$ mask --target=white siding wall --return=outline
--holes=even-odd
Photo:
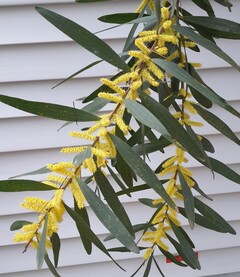
[[[71,0],[0,0],[0,93],[27,99],[42,101],[48,101],[72,106],[72,101],[89,93],[99,84],[98,78],[103,72],[107,77],[116,71],[109,66],[102,64],[52,91],[51,87],[96,58],[71,41],[42,18],[34,9],[34,5],[40,5],[73,19],[93,31],[97,31],[109,26],[95,21],[98,16],[115,12],[134,11],[138,1],[118,1],[102,2],[91,4],[76,4]],[[233,225],[239,235],[220,234],[198,227],[191,231],[184,220],[185,226],[196,245],[202,267],[202,271],[194,271],[190,269],[180,268],[172,264],[167,264],[162,256],[158,257],[159,264],[166,276],[210,276],[227,273],[231,276],[239,276],[240,272],[240,187],[218,175],[213,182],[211,173],[195,162],[191,162],[192,169],[199,183],[203,188],[215,201],[210,204]],[[25,172],[37,169],[48,163],[65,160],[66,156],[59,153],[61,146],[70,145],[74,143],[68,136],[68,131],[74,127],[68,127],[57,132],[62,123],[54,120],[37,117],[0,104],[0,180]],[[98,274],[106,276],[129,276],[141,262],[141,258],[131,254],[118,254],[114,255],[121,265],[127,269],[127,273],[122,272],[103,254],[95,248],[92,256],[87,256],[84,252],[74,225],[66,216],[64,221],[60,228],[60,235],[62,239],[62,250],[59,271],[62,276],[94,276]],[[35,264],[35,253],[29,249],[28,253],[22,254],[23,246],[12,243],[13,234],[9,232],[9,227],[13,221],[23,219],[30,220],[34,218],[34,214],[19,208],[19,204],[27,193],[16,193],[10,194],[0,193],[0,276],[28,277],[33,276],[52,276],[47,269],[37,271]],[[236,109],[240,110],[239,78],[238,73],[219,59],[203,50],[199,60],[203,61],[203,68],[200,72],[204,80],[231,103]],[[216,156],[239,173],[240,157],[240,152],[238,147],[218,133],[212,127],[206,125],[203,131],[216,147]],[[124,197],[125,206],[131,217],[133,223],[142,222],[149,216],[151,211],[137,203],[139,194],[130,199]],[[124,27],[100,34],[116,51],[120,51],[128,28]],[[236,41],[230,41],[219,40],[219,44],[240,63],[239,49],[240,43]],[[240,134],[240,125],[238,120],[216,107],[212,110],[225,120],[236,133]],[[232,13],[227,13],[224,8],[218,6],[217,16],[239,21],[240,7],[237,0],[233,1],[236,6]],[[97,219],[93,219],[91,225],[102,240],[107,232]],[[183,1],[183,4],[197,10],[191,1]],[[159,276],[154,266],[150,276]],[[65,201],[72,201],[69,194]],[[192,56],[191,60],[198,61],[197,57]],[[153,155],[152,164],[157,159]],[[42,193],[46,198],[50,193]],[[111,242],[108,246],[113,246],[115,242]]]

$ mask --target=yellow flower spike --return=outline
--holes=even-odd
[[[153,200],[152,204],[153,202],[153,205],[157,205],[164,202],[163,198],[158,198],[160,199]]]
[[[20,206],[24,208],[32,210],[38,212],[42,212],[44,208],[45,208],[48,203],[49,202],[43,199],[41,199],[37,197],[25,197],[24,201]]]
[[[117,116],[115,116],[114,119],[117,125],[122,132],[126,135],[128,133],[129,129],[129,128],[125,123],[121,117]]]
[[[160,176],[162,176],[168,173],[171,173],[176,171],[177,170],[177,166],[175,165],[173,165],[163,170],[160,174]]]
[[[94,158],[89,158],[85,160],[87,165],[88,170],[92,173],[95,173],[97,169],[96,165],[93,159]]]
[[[145,6],[147,4],[149,4],[147,3],[151,0],[143,0],[139,6],[136,10],[135,12],[138,13],[140,13]]]
[[[141,52],[139,51],[132,50],[128,52],[130,56],[137,58],[142,61],[146,62],[146,63],[150,61],[150,58]]]
[[[147,64],[147,69],[153,73],[159,80],[162,80],[164,78],[164,74],[158,66],[156,65],[151,61],[150,60]]]
[[[184,46],[188,48],[192,48],[196,46],[197,44],[195,42],[189,41],[185,41],[184,44]]]
[[[173,157],[168,159],[164,164],[163,162],[162,168],[166,168],[170,166],[177,160],[177,156],[173,156]]]
[[[161,56],[164,56],[168,54],[168,50],[167,47],[161,47],[154,49],[155,52]]]
[[[185,89],[183,88],[181,88],[178,93],[178,96],[181,96],[186,97],[187,95],[187,93]]]
[[[98,92],[98,97],[106,99],[116,103],[121,103],[122,101],[122,97],[117,96],[109,93],[101,92],[99,94]]]
[[[28,232],[33,232],[33,234],[38,230],[40,226],[39,227],[39,223],[33,223],[25,225],[21,228],[22,231],[27,233]]]
[[[57,183],[58,185],[65,184],[67,183],[67,179],[63,177],[51,174],[47,176],[47,179],[50,181]]]
[[[107,133],[107,128],[103,127],[103,129],[102,127],[98,134],[99,137],[105,137],[106,136],[108,132]]]
[[[166,251],[169,251],[169,247],[161,240],[158,240],[157,244]]]
[[[82,208],[84,207],[84,203],[85,199],[83,194],[80,188],[76,179],[73,179],[70,185],[69,186],[74,198],[76,201],[78,208]]]
[[[167,194],[171,197],[174,195],[177,190],[178,189],[174,186],[174,182],[173,184],[168,184],[167,188],[166,189]]]
[[[185,156],[184,158],[185,152],[185,151],[179,147],[177,147],[176,150],[176,154],[178,159],[177,159],[179,164],[181,164],[184,160]]]
[[[28,242],[33,238],[34,234],[33,232],[30,232],[26,233],[16,233],[13,239],[14,242]]]
[[[168,8],[164,7],[162,8],[161,9],[161,15],[163,20],[167,20],[169,17],[169,12]]]
[[[166,30],[170,29],[170,28],[172,25],[172,21],[170,20],[168,20],[163,23],[163,28]]]
[[[117,85],[121,83],[126,83],[130,81],[130,80],[134,80],[138,78],[138,73],[134,71],[133,72],[129,72],[122,75],[117,78],[113,81],[112,80],[112,84]]]
[[[58,208],[61,204],[63,195],[64,193],[64,189],[59,189],[55,191],[54,195],[49,204],[49,206]]]
[[[109,118],[105,117],[103,117],[100,121],[101,127],[108,127],[109,126],[111,122],[110,122]]]
[[[110,157],[114,158],[115,156],[116,158],[116,149],[114,144],[108,134],[105,136],[109,150],[109,153]]]
[[[179,41],[177,37],[174,35],[159,35],[159,39],[164,41],[167,42],[171,42],[173,44],[178,44],[178,40]]]
[[[86,134],[92,135],[91,134],[93,133],[101,127],[101,122],[97,122],[96,124],[89,128],[86,132]]]
[[[50,237],[54,234],[52,233],[56,233],[58,231],[58,227],[56,215],[51,211],[48,214],[48,219],[47,232],[47,236]]]
[[[147,31],[143,31],[139,33],[139,37],[151,36],[156,35],[157,35],[157,31],[155,30],[149,30]]]
[[[187,182],[190,187],[192,187],[196,184],[195,183],[188,175],[184,175],[184,178],[186,182]]]
[[[91,151],[93,155],[98,156],[102,158],[107,158],[109,156],[107,152],[103,150],[92,147],[91,146]]]
[[[87,147],[85,146],[81,146],[79,147],[65,147],[61,149],[61,152],[64,153],[80,153],[84,151],[84,149],[85,151]]]
[[[205,125],[201,122],[193,121],[185,119],[184,118],[183,122],[188,125],[190,126],[197,127],[201,127]]]
[[[122,97],[125,95],[125,90],[121,88],[117,85],[113,82],[115,81],[110,81],[110,80],[105,78],[101,78],[100,81],[107,86],[113,90],[117,93]]]
[[[63,220],[64,208],[62,201],[58,207],[55,207],[52,209],[55,214],[57,221],[57,222],[61,222]]]
[[[151,255],[153,251],[153,249],[152,248],[148,248],[145,253],[143,257],[143,259],[147,260]]]
[[[88,134],[87,132],[70,132],[69,135],[73,137],[79,138],[83,138],[85,139],[94,141],[96,137]]]
[[[180,221],[176,218],[176,216],[171,215],[173,214],[168,214],[168,217],[166,218],[169,223],[169,219],[177,226],[181,226],[181,225]],[[170,223],[169,224],[170,226]]]
[[[179,164],[179,168],[183,175],[186,175],[191,177],[192,176],[192,172],[188,169],[187,168],[180,165]]]
[[[183,106],[184,104],[184,108],[185,108],[190,112],[193,114],[197,114],[197,112],[195,108],[193,106],[189,101],[184,101]]]
[[[174,60],[174,59],[179,57],[179,53],[176,49],[176,51],[171,54],[171,55],[166,58],[166,60],[170,61]]]
[[[176,199],[183,200],[183,195],[181,193],[177,192],[175,192],[175,196],[178,198]]]
[[[146,81],[151,85],[155,87],[158,87],[159,86],[159,82],[154,79],[149,72],[145,69],[143,71],[142,69],[141,75],[144,81]]]
[[[191,62],[190,64],[195,68],[201,68],[202,66],[202,64],[200,63],[195,63]]]
[[[135,40],[135,44],[145,55],[149,55],[151,53],[147,46],[144,44],[142,38],[139,38]]]

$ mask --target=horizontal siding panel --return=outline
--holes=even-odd
[[[14,97],[18,97],[32,101],[37,101],[48,102],[65,105],[72,106],[74,101],[75,107],[82,108],[83,106],[80,101],[76,101],[75,100],[81,97],[85,97],[101,85],[98,77],[92,77],[84,78],[80,76],[69,81],[59,86],[53,90],[51,88],[64,79],[41,80],[37,81],[30,81],[10,82],[0,83],[0,89],[2,93]],[[219,68],[214,70],[210,69],[201,69],[199,72],[205,82],[216,92],[234,105],[233,101],[239,99],[238,90],[238,82],[239,72],[230,67],[228,68]],[[20,111],[4,104],[0,103],[0,110],[1,108],[0,118],[28,117],[33,115]],[[218,79],[221,74],[225,78]],[[109,109],[109,106],[103,109],[105,110]],[[229,113],[226,117],[232,117]],[[229,84],[231,84],[231,89],[229,89]],[[70,72],[74,74],[74,71]],[[214,109],[217,113],[220,113]],[[225,81],[226,78],[228,82]],[[232,125],[236,126],[237,124]]]
[[[126,12],[133,12],[139,3],[137,1],[123,0],[119,1],[103,2],[87,4],[77,4],[72,0],[67,1],[65,0],[60,1],[52,0],[36,0],[38,1],[27,0],[14,0],[12,5],[10,0],[2,0],[0,5],[6,5],[5,1],[10,5],[7,7],[2,7],[0,11],[0,22],[1,26],[6,27],[0,30],[0,44],[10,44],[29,43],[44,42],[65,41],[69,41],[70,39],[59,31],[44,19],[35,11],[34,6],[41,4],[47,4],[43,6],[48,9],[56,12],[72,20],[94,32],[107,28],[115,25],[103,23],[97,20],[98,17],[106,14]],[[237,5],[230,14],[227,9],[216,4],[217,10],[217,16],[228,18],[234,21],[239,21],[239,11]],[[102,37],[107,38],[126,37],[129,27],[127,24],[125,26],[98,34]],[[190,1],[182,1],[183,7],[187,7],[192,14],[200,14],[204,15],[206,14]],[[23,1],[25,1],[30,5],[19,6]],[[9,18],[13,18],[14,20],[9,21]],[[231,3],[236,4],[236,0]],[[92,12],[88,12],[90,8]],[[31,21],[31,25],[27,23]]]
[[[64,255],[60,256],[59,265],[60,267],[65,266],[84,265],[88,264],[89,271],[92,263],[106,262],[110,260],[108,257],[101,254],[99,250],[94,247],[93,252],[91,256],[86,255],[83,250],[79,238],[73,238],[71,239],[62,240],[62,251],[66,253],[71,253],[71,255]],[[201,253],[208,250],[212,251],[218,249],[233,248],[239,248],[239,244],[236,241],[240,235],[234,236],[227,234],[222,234],[209,231],[196,227],[194,231],[190,235],[193,241],[196,241],[196,251],[199,251],[200,260],[201,262]],[[0,248],[2,256],[2,265],[0,269],[0,273],[3,274],[10,271],[15,272],[20,271],[35,270],[35,254],[31,248],[23,255],[21,253],[24,245],[15,245]],[[113,253],[113,256],[120,264],[122,260],[136,258],[137,254],[127,253],[122,254],[120,253]],[[14,262],[14,269],[8,262],[9,258],[17,253],[19,254]],[[236,222],[232,222],[232,226],[238,231],[240,231],[240,221]],[[207,272],[211,266],[211,260],[202,269]],[[114,247],[115,243],[111,241],[112,242],[108,242],[108,247]],[[181,274],[181,269],[176,267],[174,270]],[[195,272],[190,269],[184,269],[184,271]],[[105,237],[101,236],[98,238],[102,239]],[[205,239],[200,240],[199,236]],[[117,268],[113,271],[117,273]],[[216,269],[214,273],[219,273]],[[222,256],[221,261],[225,260]],[[221,270],[227,270],[223,268]],[[229,272],[233,272],[233,268],[232,270]]]
[[[195,271],[190,269],[180,268],[172,264],[166,264],[165,259],[161,256],[162,257],[157,257],[157,261],[164,274],[168,277],[175,277],[177,271],[178,276],[191,277],[199,276],[204,277],[202,276],[222,277],[223,275],[227,277],[238,277],[240,273],[239,271],[240,270],[239,259],[240,247],[233,248],[229,248],[206,251],[201,251],[199,254],[201,258],[202,271]],[[59,273],[63,276],[69,276],[76,277],[80,275],[85,276],[95,276],[96,272],[104,272],[104,277],[112,277],[113,271],[115,277],[123,277],[128,276],[136,270],[137,265],[141,264],[142,260],[137,258],[133,259],[129,259],[121,260],[121,265],[128,271],[125,273],[119,269],[111,262],[97,263],[93,263],[90,265],[79,265],[64,267],[59,268]],[[27,271],[15,273],[9,273],[4,274],[4,277],[49,277],[51,276],[48,270],[44,269],[39,271]],[[154,265],[151,271],[149,277],[154,277],[159,275],[159,273]],[[220,276],[216,276],[215,274],[221,274]],[[228,272],[233,272],[231,273],[224,275]],[[223,255],[225,258],[223,261]],[[233,273],[238,271],[239,273]],[[141,273],[144,271],[142,269]],[[137,276],[141,276],[140,274]]]
[[[0,48],[0,56],[2,63],[2,69],[0,79],[1,82],[32,81],[37,80],[63,79],[92,62],[99,59],[73,42],[61,42],[59,43],[49,43],[20,45],[2,46]],[[224,61],[205,50],[202,50],[198,56],[193,51],[189,53],[189,61],[193,61],[196,62],[201,61],[204,68],[219,68],[228,66]],[[102,72],[107,75],[116,73],[116,69],[105,63],[101,63],[90,70],[82,73],[82,77],[102,76]],[[240,43],[240,41],[233,41],[231,44],[231,50],[228,49],[235,58],[236,62],[240,64],[240,58],[238,54]],[[112,48],[118,53],[121,52],[124,41],[120,39],[112,39],[107,41]],[[225,41],[220,41],[226,49],[229,44]]]

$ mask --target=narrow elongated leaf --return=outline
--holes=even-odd
[[[10,179],[17,178],[25,176],[32,175],[45,174],[51,172],[51,170],[50,170],[45,166],[37,170],[32,171],[18,175],[8,178]]]
[[[151,97],[144,93],[140,92],[140,96],[144,106],[151,111],[164,126],[167,130],[168,132],[175,141],[175,143],[178,142],[189,152],[192,156],[197,157],[202,160],[206,160],[201,150],[198,145],[189,134],[181,125],[170,113],[161,103],[159,103]]]
[[[199,25],[205,28],[207,28],[207,31],[212,35],[216,37],[222,38],[233,39],[240,39],[240,24],[226,19],[218,18],[214,17],[198,16],[184,16],[184,21]]]
[[[105,106],[109,103],[109,100],[101,98],[96,98],[92,101],[94,102],[89,103],[89,104],[82,108],[82,110],[87,112],[90,113],[95,113],[102,109]]]
[[[196,269],[196,265],[195,264],[192,260],[192,259],[189,258],[185,252],[181,244],[180,244],[168,234],[166,234],[168,239],[173,245],[177,251],[180,256],[186,264],[188,264],[191,268]]]
[[[201,136],[201,141],[200,141],[202,145],[204,150],[210,152],[210,153],[214,153],[215,151],[214,147],[211,142],[207,139],[205,137]]]
[[[236,234],[236,232],[230,225],[227,221],[211,208],[195,197],[194,199],[195,201],[195,206],[198,211],[210,221],[214,224],[224,229],[231,234]]]
[[[100,118],[94,115],[78,109],[66,106],[49,103],[28,101],[18,98],[6,96],[4,95],[0,95],[0,102],[1,102],[8,105],[23,111],[40,116],[56,119],[60,120],[71,121],[83,122],[88,121],[96,121]]]
[[[184,204],[186,212],[190,227],[192,229],[194,228],[195,216],[194,207],[195,209],[194,202],[194,198],[192,194],[191,190],[188,185],[184,178],[184,177],[180,170],[179,171],[178,173],[180,182],[182,188],[182,192],[184,197]]]
[[[174,76],[180,80],[181,81],[186,83],[194,88],[202,94],[221,107],[238,117],[240,117],[240,113],[237,111],[232,107],[221,97],[205,86],[196,80],[187,72],[176,64],[172,62],[166,61],[168,60],[158,59],[153,59],[154,62],[168,73]]]
[[[122,190],[128,189],[127,188],[123,183],[118,177],[112,169],[107,164],[107,167],[109,171],[109,172],[115,181],[119,186]],[[129,195],[128,193],[127,195],[131,197],[130,193]]]
[[[11,224],[10,229],[12,231],[18,230],[22,228],[24,226],[30,224],[31,224],[33,223],[29,221],[25,221],[19,220],[21,221],[15,221],[15,222]]]
[[[64,203],[63,204],[65,208],[68,213],[76,223],[80,225],[82,229],[85,234],[89,239],[97,247],[104,253],[120,268],[125,271],[112,257],[108,252],[104,245],[102,243],[95,234],[90,228],[88,224],[75,212],[69,207]]]
[[[152,153],[156,151],[160,151],[163,152],[163,149],[171,144],[168,140],[160,140],[158,141],[149,143],[145,143],[144,146],[145,154],[147,154]],[[133,147],[133,149],[137,154],[142,155],[143,153],[143,151],[141,145],[137,145]]]
[[[196,5],[205,11],[206,11],[209,16],[215,16],[214,13],[214,11],[209,1],[207,0],[192,0]]]
[[[157,131],[170,141],[174,141],[173,140],[168,132],[162,123],[148,110],[142,105],[135,101],[129,100],[131,99],[125,99],[124,102],[128,110],[137,120],[141,122],[145,125]]]
[[[36,7],[36,9],[42,16],[56,27],[61,31],[83,47],[84,48],[100,58],[111,64],[116,67],[121,69],[124,71],[128,71],[131,69],[127,65],[112,48],[108,45],[102,40],[89,31],[83,27],[72,21],[54,12],[48,10],[41,7]]]
[[[143,277],[148,277],[150,272],[151,267],[153,258],[153,253],[152,253],[148,260],[146,268],[144,272]]]
[[[40,182],[30,180],[26,180],[22,179],[23,180],[1,180],[0,183],[0,191],[3,192],[11,192],[30,191],[38,191],[55,190],[56,188],[45,184]]]
[[[86,199],[90,206],[93,210],[96,215],[102,223],[120,242],[131,251],[135,253],[139,253],[139,250],[132,237],[120,220],[117,217],[97,196],[85,183],[80,180],[79,179],[79,184],[82,191]]]
[[[208,196],[208,195],[203,192],[196,181],[197,180],[195,180],[191,177],[190,177],[194,182],[195,183],[193,187],[192,188],[194,189],[201,195],[207,199],[211,201],[213,201],[213,199]]]
[[[54,259],[54,263],[56,269],[58,265],[59,255],[60,251],[61,243],[60,239],[57,233],[53,233],[53,234],[50,238],[51,244],[52,242],[52,247]]]
[[[240,175],[234,171],[225,164],[213,158],[209,157],[212,168],[212,170],[220,174],[230,180],[236,183],[240,184]],[[203,164],[206,165],[207,167],[207,164]]]
[[[217,116],[198,105],[194,104],[194,107],[197,111],[200,116],[211,125],[227,137],[233,141],[237,144],[240,145],[240,141],[236,135],[234,133],[228,126],[227,124],[226,124],[219,118]]]
[[[219,225],[214,224],[212,221],[201,215],[197,213],[195,213],[195,223],[198,225],[208,229],[216,231],[222,233],[227,233],[226,229],[225,229]],[[180,207],[179,206],[179,210],[182,215],[187,218],[186,212],[184,208]]]
[[[161,208],[163,205],[163,203],[155,204],[153,204],[154,199],[146,198],[141,198],[137,199],[143,204],[149,207],[157,209],[155,208]]]
[[[120,195],[128,194],[134,192],[136,192],[149,189],[151,188],[146,184],[142,184],[144,185],[134,186],[134,187],[123,190],[117,192],[117,195],[121,196]]]
[[[99,169],[94,173],[94,177],[106,201],[109,205],[114,213],[123,224],[131,235],[134,237],[134,232],[129,218],[126,212],[118,198],[115,192],[110,183],[103,173]]]
[[[90,147],[87,147],[85,151],[84,149],[84,151],[80,153],[75,156],[73,162],[76,166],[80,166],[85,160],[91,157],[91,151]]]
[[[77,222],[76,221],[76,226],[80,235],[84,248],[89,255],[91,254],[92,250],[92,242],[86,234],[86,232],[84,228],[82,228],[82,225]],[[89,219],[86,208],[84,207],[80,209],[77,205],[75,199],[74,200],[74,212],[76,212],[89,227],[90,229],[90,224]]]
[[[54,266],[49,258],[48,254],[46,252],[45,255],[44,259],[49,269],[53,275],[53,276],[57,277],[61,277],[56,270]]]
[[[216,2],[222,5],[223,6],[227,7],[229,10],[230,11],[231,11],[231,7],[234,6],[227,0],[213,0]]]
[[[115,136],[111,135],[111,138],[121,156],[123,157],[126,162],[132,169],[142,180],[146,182],[148,186],[154,189],[172,208],[176,209],[174,202],[172,200],[166,192],[162,184],[158,178],[156,176],[148,165],[142,160],[140,156],[135,153],[130,146],[129,146],[124,142],[120,139]]]
[[[200,270],[201,268],[200,264],[196,255],[188,241],[176,225],[170,220],[169,221],[171,226],[174,233],[178,239],[178,240],[181,245],[183,251],[186,256],[192,265],[194,265],[195,268]]]
[[[158,245],[159,250],[163,253],[163,255],[169,259],[174,263],[182,267],[187,267],[187,265],[181,262],[173,255],[169,252],[165,250],[159,246]]]
[[[45,252],[46,252],[45,248],[47,232],[48,216],[46,214],[44,224],[41,236],[39,242],[37,250],[36,260],[37,262],[37,268],[40,269],[42,268],[44,262],[45,256]]]
[[[105,15],[98,18],[99,21],[107,23],[123,24],[133,20],[139,17],[139,13],[117,13],[115,14]]]
[[[85,71],[90,68],[100,63],[101,61],[102,63],[102,60],[98,60],[98,61],[93,62],[83,68],[72,74],[68,77],[53,87],[51,88],[53,89],[64,83],[68,81],[74,77]]]
[[[196,33],[191,29],[187,27],[185,27],[178,25],[176,25],[172,27],[182,35],[187,37],[198,44],[207,49],[212,53],[213,53],[240,71],[240,67],[239,66],[232,58],[219,48],[216,44],[209,40]]]

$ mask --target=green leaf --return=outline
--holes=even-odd
[[[108,45],[102,40],[89,31],[83,27],[72,21],[54,12],[48,10],[41,7],[36,7],[36,10],[47,20],[51,23],[57,28],[72,39],[79,44],[84,48],[107,62],[118,68],[128,72],[131,69],[127,65],[112,48]]]
[[[74,77],[85,71],[90,68],[100,63],[101,61],[102,63],[102,60],[98,60],[98,61],[93,62],[83,68],[76,72],[72,74],[68,77],[53,87],[51,88],[54,89],[60,85],[68,81]]]
[[[108,248],[107,250],[111,252],[130,252],[129,249],[128,249],[125,247],[116,247],[112,248]],[[143,250],[147,248],[148,247],[139,247],[139,250]],[[106,241],[105,239],[104,241]]]
[[[123,207],[110,183],[103,173],[99,169],[94,173],[94,177],[96,181],[98,186],[100,189],[106,201],[109,205],[114,213],[117,217],[123,224],[131,235],[134,237],[134,232],[129,218],[124,208]]]
[[[132,148],[116,136],[110,135],[112,140],[115,145],[116,148],[120,154],[124,159],[126,162],[132,169],[142,180],[146,182],[148,186],[154,189],[173,209],[177,209],[173,201],[166,192],[161,182],[156,176],[148,165],[142,160],[140,156],[133,151]]]
[[[237,144],[240,145],[240,141],[236,135],[234,133],[228,126],[227,124],[226,124],[219,118],[214,114],[210,112],[198,105],[194,104],[193,105],[194,107],[197,111],[200,116],[211,125],[216,129],[233,141]]]
[[[194,196],[195,202],[195,206],[198,211],[210,221],[214,224],[226,230],[226,232],[227,232],[234,235],[236,234],[236,231],[231,227],[229,223],[216,212],[211,208],[195,197]]]
[[[150,272],[151,267],[153,258],[153,253],[152,253],[148,260],[146,268],[144,272],[143,277],[148,277]]]
[[[141,264],[137,269],[130,277],[134,277],[143,266],[144,265],[146,261],[144,260]]]
[[[160,140],[158,141],[149,143],[145,143],[144,146],[145,154],[153,153],[154,152],[159,151],[163,152],[163,149],[171,144],[168,140]],[[137,154],[142,155],[143,153],[143,151],[141,145],[137,145],[133,147],[133,149]]]
[[[47,232],[48,218],[48,214],[46,214],[44,222],[44,224],[41,236],[39,242],[37,250],[36,260],[37,262],[37,268],[40,269],[42,268],[45,257],[46,250],[45,249],[46,240]]]
[[[215,16],[214,13],[214,11],[209,1],[207,0],[192,0],[196,5],[205,11],[206,11],[209,16]]]
[[[90,113],[95,113],[102,109],[104,107],[109,103],[109,100],[101,98],[96,98],[92,101],[94,102],[89,103],[89,104],[82,108],[82,110],[87,112]]]
[[[122,24],[126,23],[135,19],[139,17],[139,13],[117,13],[115,14],[105,15],[98,18],[99,21],[107,23]]]
[[[80,180],[79,179],[79,184],[82,191],[87,201],[94,212],[99,219],[102,223],[120,242],[131,251],[135,253],[139,253],[139,250],[132,237],[128,231],[119,219],[99,198],[85,183]]]
[[[9,179],[17,178],[30,175],[45,174],[51,172],[51,170],[50,170],[45,166],[41,168],[40,169],[29,172],[22,174],[11,177]]]
[[[166,277],[165,276],[159,266],[155,258],[154,257],[153,255],[153,260],[159,272],[162,277]]]
[[[170,141],[174,141],[173,140],[168,132],[162,123],[147,109],[142,105],[135,101],[129,99],[125,99],[124,102],[128,110],[137,120],[141,122],[145,125],[157,131]]]
[[[181,266],[182,267],[187,267],[187,265],[181,262],[173,255],[169,252],[165,250],[159,246],[158,245],[159,250],[163,253],[163,255],[169,259],[174,263],[177,265]]]
[[[240,113],[237,111],[232,107],[222,98],[207,87],[202,84],[198,81],[193,78],[190,74],[176,64],[172,62],[166,61],[168,60],[158,59],[153,59],[154,62],[163,69],[169,74],[173,75],[181,81],[186,83],[194,88],[213,102],[238,117],[240,117]]]
[[[207,30],[212,36],[220,38],[235,39],[240,39],[240,24],[226,19],[218,18],[214,17],[198,16],[184,16],[184,21],[199,25],[205,28],[207,28]]]
[[[11,224],[10,229],[12,231],[18,230],[22,228],[24,226],[30,224],[31,224],[33,223],[29,221],[25,221],[19,220],[21,221],[15,221],[15,222]]]
[[[203,192],[196,181],[196,179],[195,181],[192,177],[188,177],[191,179],[195,182],[194,186],[192,188],[194,189],[201,195],[207,199],[211,201],[214,199],[211,198]]]
[[[86,234],[86,232],[84,228],[81,227],[83,226],[76,221],[76,226],[80,235],[84,248],[89,255],[91,254],[92,250],[92,242]],[[77,205],[75,199],[74,200],[74,212],[78,214],[81,218],[89,227],[90,229],[90,224],[89,219],[86,208],[84,207],[80,209]]]
[[[134,192],[136,192],[149,189],[151,188],[146,184],[142,184],[142,185],[131,187],[133,188],[130,188],[123,190],[117,192],[117,195],[121,196],[120,195],[128,194]]]
[[[0,95],[0,102],[1,102],[8,105],[23,111],[40,116],[56,119],[60,120],[71,121],[83,122],[88,121],[96,121],[100,118],[94,115],[78,109],[66,106],[49,103],[28,101],[18,98],[6,96],[4,95]]]
[[[228,55],[223,51],[213,42],[201,36],[196,33],[191,29],[187,27],[183,27],[179,25],[175,25],[174,27],[173,25],[173,29],[180,33],[182,35],[187,37],[191,40],[195,42],[208,50],[227,62],[238,70],[240,71],[240,68],[238,64]]]
[[[46,252],[45,255],[44,259],[49,269],[53,275],[53,276],[57,277],[61,277],[56,270],[54,266],[49,258],[48,254]]]
[[[154,199],[146,198],[141,198],[137,199],[140,200],[138,201],[145,205],[152,208],[158,208],[162,207],[163,203],[158,204],[154,205],[153,203]]]
[[[185,252],[181,244],[180,242],[180,244],[174,239],[170,236],[171,235],[166,234],[168,239],[173,245],[177,251],[180,256],[186,264],[188,264],[191,268],[196,269],[196,267],[195,263],[192,262],[192,259],[189,258]],[[192,253],[191,256],[193,255]]]
[[[30,180],[26,180],[22,179],[23,180],[18,179],[20,180],[1,180],[0,183],[0,191],[3,192],[11,192],[30,191],[38,191],[55,190],[56,188],[45,184],[40,182]]]
[[[211,108],[212,106],[212,101],[210,100],[195,89],[194,88],[190,86],[190,89],[193,96],[201,105],[207,108]],[[209,86],[206,85],[200,76],[196,71],[194,67],[190,64],[188,62],[188,70],[191,76],[206,87],[212,90]]]
[[[91,151],[90,147],[87,147],[84,151],[80,153],[75,156],[73,162],[75,166],[79,166],[87,159],[91,157]]]
[[[200,264],[196,255],[191,246],[189,242],[185,237],[183,234],[175,224],[170,220],[169,221],[173,231],[177,238],[181,246],[185,256],[186,256],[191,265],[195,266],[193,267],[200,270],[201,268]],[[182,258],[184,258],[182,255],[182,254],[179,253]],[[185,259],[184,260],[187,262]]]
[[[140,92],[140,97],[144,106],[151,111],[164,126],[167,130],[171,137],[176,140],[175,143],[178,142],[194,157],[196,157],[202,160],[206,160],[201,150],[198,145],[189,134],[181,125],[170,113],[161,103],[159,103],[151,97],[144,93]]]
[[[118,177],[112,169],[107,165],[108,170],[111,175],[116,183],[117,183],[122,190],[128,189],[127,188],[123,183]],[[127,195],[131,197],[132,196],[128,193]]]
[[[240,184],[240,175],[234,171],[226,165],[223,163],[213,158],[209,157],[212,168],[212,170],[220,174],[230,180],[236,183]],[[204,163],[203,163],[206,167],[208,165]]]
[[[215,224],[210,220],[209,220],[205,217],[197,213],[195,213],[195,223],[205,228],[216,231],[222,233],[227,233],[227,231],[223,228],[220,226]],[[187,218],[186,213],[184,208],[180,207],[179,206],[179,210],[182,215]]]
[[[68,213],[72,218],[75,222],[81,226],[83,232],[85,232],[86,237],[88,237],[90,241],[104,253],[120,268],[125,271],[112,257],[108,252],[104,245],[103,244],[98,238],[95,234],[90,228],[86,222],[75,212],[63,202],[63,204],[65,208]]]
[[[211,142],[207,139],[205,137],[201,136],[201,140],[200,141],[202,144],[204,150],[210,152],[210,153],[214,153],[215,151],[214,147]]]
[[[231,8],[233,5],[227,0],[213,0],[216,2],[222,5],[223,6],[228,7],[228,8],[231,13]]]
[[[183,195],[184,203],[185,208],[186,212],[190,227],[192,230],[194,227],[195,218],[194,205],[194,198],[192,194],[191,190],[188,185],[184,178],[184,177],[181,171],[179,169],[178,173],[181,186]]]
[[[53,234],[50,238],[51,244],[52,242],[52,247],[54,259],[54,265],[56,269],[58,265],[59,255],[60,251],[61,243],[60,239],[57,233],[53,233]]]

